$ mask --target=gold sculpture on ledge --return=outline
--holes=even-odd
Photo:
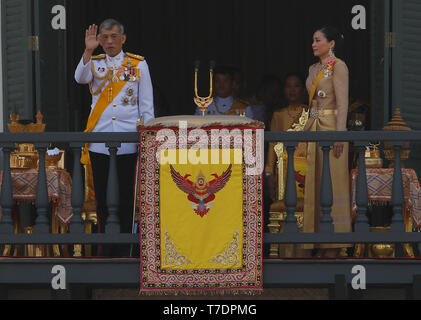
[[[388,124],[388,125],[383,128],[383,131],[411,131],[411,128],[408,127],[403,119],[399,108],[397,108],[392,119]],[[389,167],[394,169],[395,163],[395,156],[393,148],[389,142],[385,142],[385,147],[384,151],[385,157],[390,163]],[[402,147],[401,154],[401,167],[404,168],[403,161],[408,160],[410,152],[409,147],[410,146],[409,142],[405,142],[404,146]]]
[[[33,169],[37,168],[39,156],[35,148],[34,144],[26,143],[22,143],[17,146],[18,151],[11,153],[10,160],[10,167],[13,169]],[[35,132],[37,133],[45,131],[45,124],[43,124],[43,117],[40,111],[36,116],[36,123],[23,124],[19,123],[20,118],[18,114],[11,113],[10,117],[11,123],[8,124],[9,132],[16,133]]]
[[[268,226],[270,233],[283,233],[287,216],[285,201],[286,180],[288,159],[287,154],[287,150],[282,142],[275,145],[274,149],[277,157],[277,177],[278,175],[277,200],[271,206]],[[305,175],[307,164],[306,152],[307,148],[307,143],[300,143],[298,146],[294,155],[295,178],[296,180],[298,174],[302,179]],[[288,257],[292,257],[297,255],[294,245],[288,245],[270,244],[270,258]],[[297,195],[298,201],[295,216],[297,220],[297,226],[301,233],[303,231],[304,213],[304,199],[298,183],[297,188]],[[287,132],[297,132],[304,131],[305,126],[309,118],[309,111],[304,109],[298,122],[293,124],[291,128]]]
[[[379,144],[370,144],[366,147],[365,156],[365,162],[366,168],[382,168],[383,166],[383,160],[380,155],[380,151],[378,147],[380,146],[380,142]]]
[[[196,61],[195,66],[195,94],[194,101],[195,103],[201,111],[202,113],[202,117],[204,117],[206,112],[208,108],[212,103],[214,99],[213,96],[213,79],[214,63],[212,62],[211,61],[209,73],[210,71],[210,92],[208,97],[200,97],[198,93],[198,74],[200,65],[200,61]]]
[[[8,124],[9,131],[13,133],[34,132],[44,132],[46,126],[43,122],[43,116],[39,110],[36,116],[36,123],[30,123],[26,125],[17,122],[20,120],[20,116],[17,114],[12,113],[10,116],[10,119],[12,122]]]
[[[17,151],[11,153],[10,160],[10,165],[11,169],[37,169],[38,167],[39,155],[34,145],[30,143],[22,143],[17,145]],[[11,123],[8,124],[9,131],[12,133],[40,133],[45,131],[46,125],[43,121],[43,116],[39,110],[36,116],[36,123],[23,124],[19,122],[19,115],[12,113],[10,116]],[[51,169],[54,168],[64,168],[63,155],[65,151],[60,151],[59,154],[50,155],[46,154],[46,167]]]

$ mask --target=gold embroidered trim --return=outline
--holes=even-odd
[[[101,55],[93,56],[90,58],[94,60],[99,60],[107,58],[106,57],[106,55],[104,54]]]
[[[146,59],[142,56],[126,52],[125,54],[130,57],[141,61],[143,61]]]
[[[111,80],[113,76],[113,70],[108,70],[106,74],[103,76],[102,77],[97,74],[95,70],[95,67],[93,61],[91,61],[91,70],[94,77],[95,78],[99,80],[104,80],[99,86],[97,90],[94,93],[93,88],[93,80],[90,84],[89,82],[89,88],[91,95],[98,95],[102,90],[107,82]]]
[[[260,296],[264,294],[264,289],[249,290],[251,289],[238,289],[210,290],[192,289],[186,290],[182,288],[178,290],[176,289],[156,290],[144,291],[140,290],[137,296],[148,297],[152,297],[161,296],[166,297],[170,296],[174,297],[181,296],[185,297],[189,297],[196,296],[194,297],[202,296],[209,297],[213,296],[217,297],[226,296]]]
[[[165,232],[165,249],[166,255],[165,253],[164,261],[165,265],[172,266],[182,266],[188,264],[192,264],[195,263],[191,261],[184,255],[179,254],[176,248],[175,242],[171,241],[171,240],[167,230]]]
[[[239,263],[239,251],[240,247],[239,242],[239,232],[238,229],[234,236],[234,238],[227,246],[227,247],[223,253],[216,256],[211,260],[208,262],[219,264],[224,266],[228,266],[235,265]]]

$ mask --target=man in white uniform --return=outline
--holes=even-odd
[[[101,24],[99,28],[95,25],[91,25],[86,31],[85,38],[85,52],[75,72],[75,80],[81,84],[88,84],[92,95],[91,113],[88,122],[86,132],[137,132],[137,122],[142,118],[145,124],[154,118],[153,91],[148,65],[143,57],[123,52],[123,46],[126,40],[124,26],[114,19],[108,19]],[[131,233],[132,221],[135,171],[137,156],[137,148],[136,144],[123,143],[117,154],[117,166],[118,172],[120,201],[119,214],[122,233]],[[89,144],[89,153],[85,152],[82,158],[82,164],[91,162],[97,203],[98,225],[98,232],[104,232],[107,217],[106,196],[109,161],[109,152],[104,143],[96,144]],[[100,44],[106,54],[98,56],[93,56],[93,52]]]
[[[207,110],[206,115],[245,115],[245,116],[253,119],[253,115],[247,103],[239,99],[234,98],[234,93],[236,86],[234,76],[234,72],[232,68],[220,66],[214,69],[214,87],[215,95],[214,100]],[[202,115],[201,109],[197,108],[195,115]]]

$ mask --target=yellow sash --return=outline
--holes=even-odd
[[[116,84],[111,81],[109,83],[102,92],[93,110],[90,115],[88,120],[86,130],[83,132],[92,132],[103,113],[110,104],[117,96],[128,82],[119,80]],[[89,144],[87,143],[83,149],[81,159],[81,164],[90,164],[89,153]],[[140,62],[140,60],[132,59],[132,67],[136,68]],[[127,65],[128,62],[128,58],[126,58],[122,65]]]
[[[317,89],[317,87],[320,81],[324,76],[324,70],[323,68],[315,79],[312,86],[310,94],[309,105],[310,109],[312,106],[312,102]],[[336,59],[336,62],[342,61],[340,59]],[[332,69],[331,71],[333,71]]]
[[[310,94],[309,99],[309,106],[310,110],[309,110],[308,114],[309,116],[312,108],[313,110],[313,100],[316,93],[317,87],[320,81],[324,76],[325,69],[323,68],[314,80],[313,83]],[[306,124],[303,131],[307,131],[311,128],[315,121],[315,117],[309,117]],[[327,66],[328,70],[332,71],[333,73],[333,67],[331,66]],[[336,62],[342,61],[340,59],[336,59]]]
[[[315,95],[318,84],[320,81],[324,76],[324,70],[322,70],[315,79],[313,83],[310,95],[309,104],[310,109],[312,106],[312,102]]]

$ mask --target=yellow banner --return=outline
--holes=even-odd
[[[220,164],[193,165],[189,164],[160,164],[160,185],[161,269],[189,270],[194,269],[225,269],[240,268],[242,264],[243,230],[243,177],[241,164],[234,164],[234,150],[231,150],[232,164],[223,164],[221,152]],[[209,162],[211,164],[211,151],[208,150]],[[177,158],[179,158],[179,150],[177,150]]]

